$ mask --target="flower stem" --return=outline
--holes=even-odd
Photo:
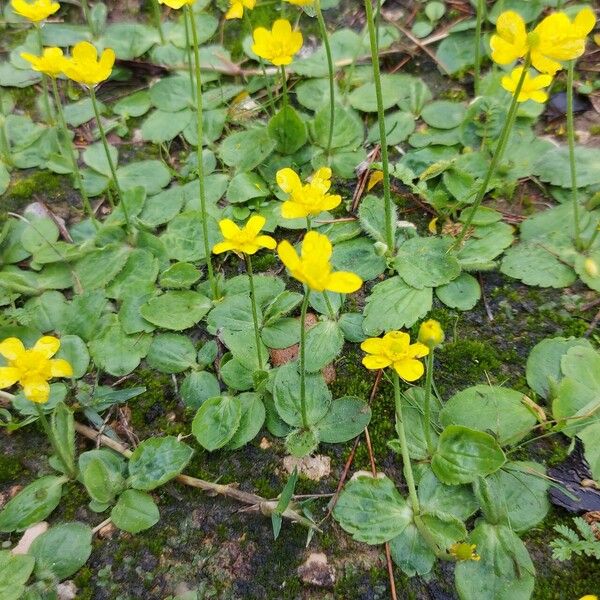
[[[327,58],[329,78],[330,104],[330,118],[328,140],[326,151],[328,159],[330,156],[333,136],[335,117],[335,101],[334,80],[335,74],[331,48],[328,34],[324,18],[322,13],[320,0],[315,0],[315,6],[317,18]]]
[[[575,141],[573,103],[574,73],[575,60],[568,61],[567,76],[567,128],[569,155],[570,173],[571,177],[572,195],[574,224],[575,242],[575,247],[580,250],[581,246],[579,212],[576,172],[575,149]]]
[[[458,236],[455,240],[452,246],[453,249],[459,249],[460,245],[464,239],[473,220],[476,211],[482,202],[490,182],[503,155],[511,131],[515,121],[518,105],[518,98],[530,66],[530,56],[527,55],[521,76],[519,80],[513,95],[508,114],[503,126],[498,143],[494,151],[490,164],[474,201],[470,208],[468,216]]]
[[[191,42],[190,38],[189,23],[185,12],[184,14],[185,39],[186,47],[186,53],[189,67],[188,70],[190,85],[191,94],[191,98],[192,102],[195,102],[195,84],[192,65]]]
[[[390,252],[394,252],[395,244],[393,230],[393,216],[389,170],[389,163],[385,120],[379,63],[377,36],[374,20],[373,10],[371,0],[364,0],[370,42],[372,65],[376,95],[381,151],[383,177],[386,243]]]
[[[485,0],[477,0],[476,15],[475,51],[474,87],[475,95],[478,96],[480,87],[481,63],[481,41],[482,25],[485,9]]]
[[[257,350],[258,365],[261,372],[264,368],[263,359],[261,349],[261,339],[258,319],[256,293],[255,289],[251,256],[247,254],[244,254],[249,282],[250,296],[251,304],[256,346]]]
[[[414,515],[418,515],[420,511],[420,506],[415,485],[411,461],[409,453],[403,420],[399,377],[397,373],[393,370],[393,379],[395,403],[397,427],[400,442],[403,465],[404,476],[408,487],[410,500]]]
[[[50,99],[48,85],[46,75],[42,74],[41,79],[42,86],[43,92],[43,97],[44,109],[46,113],[46,120],[49,125],[53,125],[53,113],[51,109]],[[38,43],[40,56],[43,54],[43,44],[41,28],[38,24],[35,27]]]
[[[65,139],[65,144],[68,149],[73,168],[73,173],[76,184],[79,189],[85,211],[90,219],[96,230],[98,230],[99,226],[95,218],[89,199],[85,190],[83,184],[77,158],[65,119],[57,83],[55,78],[51,78],[52,88],[60,126],[62,134]]]
[[[125,218],[127,231],[131,232],[131,226],[127,208],[123,199],[123,195],[118,180],[115,166],[111,156],[109,146],[104,129],[102,124],[94,87],[90,85],[89,90],[93,108],[102,142],[111,174],[117,194],[119,202]]]
[[[202,225],[204,247],[207,264],[208,276],[212,293],[215,300],[218,298],[218,290],[213,268],[212,259],[208,234],[208,222],[207,217],[203,159],[202,155],[203,151],[203,108],[202,89],[198,37],[197,30],[192,7],[188,4],[186,7],[192,35],[192,42],[194,57],[196,92],[197,114],[197,167],[199,183],[201,217]]]
[[[433,363],[433,358],[434,352],[432,347],[428,356],[427,357],[424,406],[424,416],[423,421],[424,435],[429,455],[433,455],[434,449],[431,434],[431,395],[432,385]]]
[[[84,18],[93,36],[97,35],[96,34],[91,17],[88,5],[87,0],[81,0],[81,7]]]
[[[158,0],[151,0],[154,18],[161,42],[161,45],[165,45],[165,41],[164,32],[162,26],[161,16],[161,12]]]
[[[308,422],[306,405],[305,356],[305,326],[306,316],[310,295],[310,289],[307,288],[301,308],[300,327],[300,392],[301,412],[303,427],[304,429],[308,429]]]
[[[328,294],[326,290],[325,289],[322,293],[331,319],[334,320],[336,319],[336,313],[334,310],[332,305]]]
[[[47,437],[54,453],[60,462],[66,474],[72,479],[75,477],[75,473],[73,473],[73,469],[69,466],[69,462],[65,459],[59,445],[47,419],[42,407],[39,403],[34,403],[38,414],[39,419],[45,434]]]

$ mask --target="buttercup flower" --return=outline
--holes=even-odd
[[[300,257],[293,246],[287,241],[281,242],[278,247],[278,255],[293,277],[306,285],[312,290],[317,292],[328,291],[343,293],[353,293],[362,286],[362,279],[354,273],[341,271],[333,272],[330,260],[332,252],[332,245],[327,236],[311,230],[305,236],[302,243]]]
[[[300,32],[293,31],[290,22],[284,19],[274,21],[271,31],[263,27],[256,28],[253,33],[253,42],[252,51],[258,56],[268,61],[277,66],[287,65],[291,63],[294,55],[299,51],[303,43],[303,38]]]
[[[44,48],[42,56],[38,56],[24,52],[19,55],[31,64],[32,70],[42,73],[50,77],[55,78],[61,74],[65,65],[65,60],[62,49],[57,47],[51,47],[47,48]]]
[[[186,5],[190,5],[194,4],[196,0],[158,0],[160,4],[164,4],[173,9],[179,9]]]
[[[448,552],[453,556],[459,561],[479,561],[481,557],[475,552],[476,548],[476,544],[469,544],[462,542],[464,543],[456,543],[451,546]]]
[[[39,22],[47,18],[58,11],[60,7],[60,4],[51,0],[35,0],[32,2],[25,0],[11,0],[11,5],[14,12],[19,15],[33,22]]]
[[[428,347],[433,348],[443,343],[445,337],[441,325],[437,320],[430,319],[423,322],[420,326],[418,336],[418,341]]]
[[[325,167],[316,171],[309,182],[303,185],[297,173],[289,168],[280,169],[275,176],[281,190],[289,194],[288,198],[281,207],[281,213],[284,218],[290,219],[317,215],[326,210],[330,210],[338,206],[341,202],[341,196],[328,194],[331,184],[332,170]]]
[[[370,338],[361,343],[361,349],[368,354],[363,358],[362,363],[367,369],[377,370],[392,366],[398,375],[407,382],[417,381],[424,373],[424,367],[421,361],[417,360],[428,355],[430,351],[427,346],[419,342],[410,345],[410,337],[408,333],[397,331],[390,331],[381,338]]]
[[[572,22],[564,12],[552,13],[538,24],[531,33],[527,33],[524,19],[515,11],[506,11],[499,16],[496,26],[496,34],[491,37],[492,58],[497,64],[505,65],[525,56],[529,51],[532,65],[539,71],[553,75],[562,68],[561,62],[574,59],[582,55],[585,49],[586,37],[595,25],[595,16],[591,8],[583,8]]]
[[[102,54],[99,60],[96,48],[90,43],[86,41],[82,41],[77,43],[73,48],[71,57],[64,59],[64,64],[63,71],[67,77],[83,85],[94,86],[109,78],[115,61],[115,52],[111,49],[105,49]]]
[[[585,595],[578,600],[598,600],[598,596],[589,594],[587,595]]]
[[[241,19],[244,13],[244,9],[253,10],[256,4],[256,0],[229,0],[230,7],[225,15],[225,19],[229,20],[232,19]]]
[[[552,81],[552,76],[547,74],[536,75],[532,77],[528,72],[525,78],[517,100],[519,102],[524,102],[528,100],[532,100],[539,103],[543,103],[547,101],[548,95],[544,88],[548,87]],[[518,83],[523,71],[523,67],[516,67],[510,74],[503,77],[501,81],[503,88],[509,92],[514,93],[517,87]]]
[[[0,343],[0,354],[7,360],[8,365],[0,368],[0,389],[8,388],[19,382],[25,395],[30,401],[37,403],[46,403],[49,398],[50,389],[48,380],[54,377],[70,377],[74,374],[71,365],[65,359],[51,359],[60,348],[60,340],[51,336],[44,336],[39,339],[32,349],[26,349],[21,341],[17,338],[8,338]]]
[[[218,254],[231,250],[239,254],[243,254],[252,255],[262,248],[275,249],[276,245],[275,239],[267,235],[258,235],[265,224],[266,220],[263,216],[253,215],[247,222],[242,229],[230,219],[224,219],[219,222],[219,226],[225,241],[217,243],[213,248],[213,253]]]

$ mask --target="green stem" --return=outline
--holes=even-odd
[[[518,105],[518,99],[526,76],[530,66],[530,56],[527,55],[521,76],[514,92],[508,114],[502,129],[498,143],[494,152],[488,169],[473,204],[470,208],[467,219],[462,228],[452,247],[454,249],[458,249],[465,237],[474,217],[476,211],[483,200],[489,184],[503,155],[511,131],[515,121]]]
[[[93,108],[102,142],[111,174],[117,194],[119,202],[125,218],[127,231],[131,232],[131,225],[128,212],[118,180],[115,166],[111,156],[108,141],[102,124],[95,91],[93,86],[89,86],[89,90]]]
[[[68,149],[73,168],[73,173],[76,184],[79,189],[85,211],[92,222],[97,231],[99,226],[95,218],[89,199],[85,190],[83,184],[77,158],[65,119],[57,83],[55,78],[51,78],[52,88],[60,126],[62,134],[65,139],[65,144]]]
[[[575,137],[574,126],[573,103],[574,71],[575,61],[571,59],[568,63],[567,76],[567,129],[569,153],[569,159],[571,180],[574,224],[575,240],[575,247],[580,250],[581,247],[579,213],[576,173],[575,150]]]
[[[287,78],[285,68],[282,64],[281,67],[282,90],[282,96],[283,106],[284,110],[288,106],[289,102],[288,95]]]
[[[8,166],[12,166],[12,161],[10,145],[6,132],[5,117],[1,112],[0,114],[0,158],[4,164]]]
[[[53,125],[53,113],[51,109],[50,99],[48,85],[46,75],[42,74],[41,79],[43,94],[44,109],[46,113],[46,120],[49,125]],[[43,43],[41,29],[40,25],[36,25],[35,28],[38,42],[40,57],[43,53]]]
[[[160,39],[162,45],[165,45],[165,41],[164,32],[162,26],[161,16],[161,12],[158,0],[151,0],[153,12],[157,29],[158,29]]]
[[[69,465],[69,463],[65,458],[50,426],[42,407],[39,403],[32,403],[35,405],[42,428],[49,441],[53,451],[63,467],[64,471],[72,480],[75,476],[72,469]]]
[[[429,456],[433,456],[434,449],[431,434],[431,398],[432,384],[433,362],[433,358],[434,352],[432,347],[428,356],[427,357],[424,406],[424,415],[423,422],[424,434],[428,450]]]
[[[332,305],[328,294],[326,290],[325,289],[322,293],[329,313],[329,315],[332,320],[336,320],[336,313],[334,310]]]
[[[401,449],[403,464],[403,470],[409,492],[409,496],[414,515],[420,514],[420,506],[417,494],[408,447],[403,419],[399,377],[395,370],[393,372],[393,379],[395,403],[396,413],[397,427]]]
[[[304,429],[308,429],[308,423],[306,403],[305,360],[305,327],[306,315],[309,302],[310,290],[307,287],[301,309],[300,326],[300,392],[301,412],[303,427]]]
[[[591,248],[596,240],[600,232],[600,220],[597,224],[596,228],[593,233],[586,247],[586,250],[592,249]]]
[[[185,13],[184,14],[185,39],[186,47],[186,52],[188,63],[189,68],[188,69],[190,84],[191,96],[192,102],[195,102],[195,84],[192,65],[191,43],[190,38],[189,25],[188,20]]]
[[[315,6],[318,22],[326,53],[328,66],[330,99],[330,118],[328,140],[326,152],[328,159],[330,156],[333,136],[335,116],[335,99],[334,80],[335,74],[331,48],[328,34],[322,12],[320,2],[320,0],[315,0]]]
[[[254,283],[252,263],[250,255],[246,254],[245,255],[246,268],[249,279],[250,297],[251,301],[252,313],[254,327],[255,339],[259,369],[262,371],[264,367],[263,359],[261,349],[261,340],[258,317],[257,308],[255,288]]]
[[[96,34],[95,28],[94,28],[89,9],[88,5],[87,0],[81,0],[81,6],[83,15],[86,22],[93,36],[97,35]]]
[[[481,67],[481,42],[482,26],[485,9],[485,0],[477,0],[476,17],[475,51],[474,87],[475,95],[479,95]]]
[[[186,7],[192,35],[192,42],[194,57],[196,92],[197,114],[197,154],[200,203],[203,237],[204,247],[207,264],[207,268],[210,285],[214,300],[218,299],[218,290],[213,268],[208,232],[208,218],[206,206],[205,179],[202,153],[203,143],[203,109],[202,86],[199,51],[198,37],[197,30],[192,7],[188,4]]]
[[[383,178],[386,241],[389,251],[393,252],[395,248],[395,244],[393,230],[393,216],[389,170],[389,163],[386,131],[385,126],[385,120],[379,63],[378,47],[371,0],[364,0],[370,43],[372,64],[376,94],[378,118],[380,137]]]

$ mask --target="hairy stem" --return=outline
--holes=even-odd
[[[306,383],[305,379],[306,375],[305,370],[305,339],[306,335],[305,326],[306,315],[310,296],[310,290],[307,287],[301,309],[300,326],[300,390],[301,412],[303,427],[304,429],[308,429],[308,422],[306,404]]]
[[[335,118],[335,103],[334,80],[335,74],[331,48],[329,38],[321,8],[320,0],[315,0],[315,7],[322,40],[325,48],[328,66],[330,99],[330,118],[328,140],[326,151],[327,157],[330,158],[333,135]]]
[[[261,348],[261,339],[260,332],[257,309],[257,305],[255,289],[251,256],[245,253],[246,268],[249,279],[249,283],[251,304],[256,346],[259,369],[263,370],[264,366]]]
[[[581,244],[580,233],[579,210],[576,173],[575,146],[574,118],[573,111],[574,71],[575,61],[571,59],[568,63],[567,76],[567,128],[569,155],[570,174],[571,178],[573,211],[575,240],[575,247],[580,250]]]

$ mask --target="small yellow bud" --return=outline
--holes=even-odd
[[[475,552],[476,548],[476,544],[470,544],[462,542],[463,543],[456,543],[451,546],[449,550],[449,553],[456,558],[457,561],[480,561],[480,556]]]
[[[598,277],[600,273],[599,267],[593,258],[587,258],[584,262],[584,268],[587,274],[591,277]]]
[[[419,328],[418,341],[427,346],[431,349],[443,343],[445,336],[440,324],[437,320],[429,319],[431,320],[424,321]]]

